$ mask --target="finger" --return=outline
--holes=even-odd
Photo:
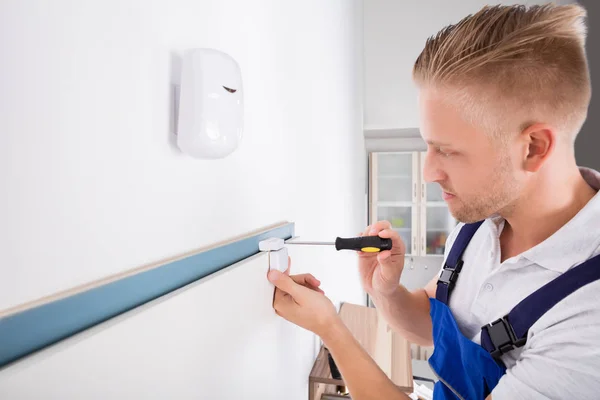
[[[319,288],[321,282],[312,275],[310,274],[300,274],[296,275],[293,275],[289,277],[296,283],[302,286],[312,290],[320,293],[325,294],[325,292]]]
[[[379,221],[376,223],[370,226],[370,228],[367,234],[370,235],[376,235],[383,230],[392,228],[391,222],[383,220],[385,221]]]
[[[308,287],[316,292],[322,293],[325,294],[325,292],[318,287],[321,286],[321,281],[309,274],[306,278],[306,282]]]
[[[296,283],[315,291],[324,294],[324,291],[319,288],[321,282],[315,278],[310,274],[302,274],[300,275],[295,275],[291,277]]]
[[[277,288],[276,288],[274,293],[273,302],[273,307],[278,315],[287,315],[291,307],[295,305],[293,298],[287,293]]]
[[[316,287],[318,287],[322,284],[321,283],[317,278],[316,279],[313,275],[309,274],[307,276],[307,282]]]
[[[388,238],[392,240],[392,249],[395,254],[399,253],[401,254],[405,253],[405,245],[401,238],[396,230],[389,228],[379,232],[378,236],[382,238]]]
[[[301,285],[311,290],[324,294],[324,291],[317,286],[315,286],[307,283],[303,285]]]
[[[312,275],[311,274],[307,274],[306,278],[306,282],[307,284],[311,289],[323,294],[324,294],[324,291],[318,287],[321,285],[321,282]]]
[[[291,277],[280,272],[281,271],[273,270],[268,273],[268,280],[273,284],[279,289],[291,295],[295,299],[302,295],[302,286],[296,283]]]
[[[314,286],[318,286],[322,283],[320,281],[316,279],[313,275],[309,274],[299,274],[295,275],[290,276],[294,281],[295,282],[299,284],[309,284]]]

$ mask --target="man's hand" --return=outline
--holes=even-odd
[[[333,304],[324,294],[324,292],[319,288],[320,282],[310,274],[305,274],[288,276],[289,267],[285,274],[275,270],[268,272],[268,280],[276,286],[273,303],[273,307],[278,315],[289,321],[322,337],[332,326],[334,322],[338,322],[339,317]]]
[[[359,252],[359,270],[363,287],[368,294],[374,297],[381,295],[386,296],[392,294],[398,287],[400,278],[404,265],[405,245],[396,231],[392,229],[391,224],[387,221],[381,221],[368,227],[362,235],[365,236],[379,236],[382,238],[390,238],[392,241],[392,249],[376,253],[369,253]]]

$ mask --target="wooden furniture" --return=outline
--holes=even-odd
[[[343,303],[339,313],[341,318],[360,344],[371,356],[391,380],[403,391],[407,393],[412,393],[413,389],[412,366],[410,348],[410,344],[404,337],[392,331],[378,314],[376,308],[347,303]],[[328,350],[322,345],[320,351],[316,359],[309,377],[309,400],[320,400],[324,393],[331,397],[338,397],[343,398],[348,396],[338,394],[337,388],[345,386],[343,380],[333,379],[328,361]]]

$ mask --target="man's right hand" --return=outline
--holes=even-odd
[[[398,234],[387,221],[381,221],[368,227],[362,235],[367,236],[378,236],[392,239],[392,249],[376,253],[359,252],[359,269],[363,288],[372,298],[374,304],[390,327],[403,336],[412,343],[424,346],[429,346],[433,345],[431,318],[429,314],[429,295],[425,289],[419,289],[411,292],[400,284],[400,278],[404,267],[405,245]],[[433,278],[430,285],[436,285]]]
[[[371,253],[359,252],[359,270],[363,287],[366,292],[373,297],[386,296],[391,294],[398,288],[400,278],[404,265],[405,249],[405,245],[396,231],[392,229],[391,223],[387,221],[380,221],[368,227],[361,236],[379,236],[382,238],[390,238],[392,241],[392,249],[383,251],[378,253]]]

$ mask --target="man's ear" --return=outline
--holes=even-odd
[[[520,137],[522,141],[524,152],[523,167],[526,171],[533,172],[537,172],[552,153],[555,147],[557,139],[557,132],[552,126],[542,123],[533,123],[522,130]]]

